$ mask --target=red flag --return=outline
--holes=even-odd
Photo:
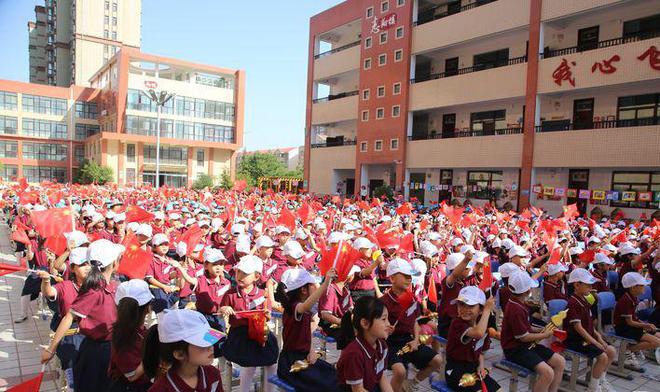
[[[19,195],[19,203],[22,204],[35,204],[39,202],[39,193],[35,191],[31,191],[29,192],[20,192]]]
[[[308,222],[314,219],[314,213],[312,209],[308,203],[307,202],[303,202],[300,208],[296,211],[296,215],[299,217],[302,222],[303,226],[304,225]]]
[[[461,221],[460,221],[462,226],[466,227],[477,224],[477,222],[473,214],[467,214],[462,217]]]
[[[8,389],[7,388],[7,392],[39,392],[44,374],[42,371],[38,376],[20,384],[14,386]]]
[[[397,301],[399,303],[401,311],[400,317],[405,317],[406,311],[410,308],[414,301],[414,294],[411,286],[408,286],[407,290],[402,293],[398,296]]]
[[[442,212],[450,221],[454,226],[458,225],[460,221],[464,208],[456,208],[442,204],[441,208]]]
[[[533,206],[530,206],[530,210],[535,216],[540,218],[543,214],[543,210]]]
[[[30,240],[25,230],[21,229],[18,229],[12,233],[10,238],[14,241],[22,243],[28,245],[30,244]]]
[[[622,231],[610,241],[614,245],[615,245],[620,242],[626,242],[628,234],[627,233],[627,229]]]
[[[595,251],[588,249],[589,250],[585,250],[582,254],[578,255],[578,259],[583,263],[589,263],[593,261],[595,256]]]
[[[260,345],[265,346],[267,339],[268,335],[266,332],[266,315],[265,310],[256,310],[252,311],[245,311],[235,314],[236,318],[241,319],[248,319],[248,339],[258,342]]]
[[[60,256],[66,251],[67,247],[67,241],[63,234],[60,233],[54,236],[48,237],[44,243],[44,246],[52,251],[55,255]]]
[[[22,192],[26,190],[24,189],[27,189],[29,185],[28,186],[27,180],[23,177],[18,178],[19,188]]]
[[[151,252],[142,248],[138,241],[134,236],[127,245],[126,250],[122,256],[117,272],[123,274],[132,279],[144,279],[145,276],[153,257]]]
[[[395,210],[398,215],[410,215],[412,211],[411,208],[410,203],[405,203],[400,206],[395,209],[397,210]]]
[[[438,301],[437,294],[437,290],[433,274],[430,275],[429,286],[427,291],[428,293],[428,297],[427,295],[428,301],[429,301],[437,305]]]
[[[552,250],[551,249],[551,254],[549,259],[547,263],[549,265],[558,264],[561,258],[561,248],[556,248]]]
[[[531,228],[529,227],[529,223],[528,221],[520,220],[515,224],[519,227],[524,231],[531,235]]]
[[[412,232],[401,237],[399,243],[399,247],[398,252],[401,254],[405,254],[409,253],[414,252],[414,240],[413,242],[414,234],[413,236]]]
[[[5,263],[0,263],[0,276],[2,276],[15,272],[23,271],[26,270],[26,267],[21,265],[13,265]]]
[[[526,220],[530,220],[532,215],[529,209],[525,208],[527,209],[524,209],[520,216]]]
[[[140,207],[136,205],[132,205],[127,207],[125,212],[126,216],[126,223],[135,222],[141,223],[146,222],[153,220],[154,215],[146,211]]]
[[[364,233],[365,237],[371,241],[373,243],[379,248],[381,248],[380,244],[375,232],[374,233],[374,229],[367,225],[365,226],[364,227]]]
[[[73,231],[72,210],[68,207],[63,208],[52,208],[42,211],[33,211],[31,214],[31,218],[36,230],[41,236],[46,238],[65,232],[69,232]]]
[[[569,219],[567,220],[571,220],[579,216],[578,208],[577,207],[576,203],[573,204],[565,206],[563,206],[563,217]]]
[[[287,227],[291,231],[295,230],[296,224],[296,218],[286,206],[283,206],[280,212],[277,222],[278,225],[282,225]]]
[[[371,203],[371,207],[380,207],[382,204],[381,200],[377,198],[373,197]]]
[[[247,184],[246,180],[242,179],[244,180],[236,180],[232,188],[233,191],[242,192],[247,188]]]
[[[53,205],[57,203],[62,199],[64,195],[62,191],[57,191],[48,195],[48,199],[51,205]]]
[[[324,252],[322,250],[322,258],[318,265],[320,274],[324,277],[328,270],[332,268],[334,264],[337,271],[337,281],[345,281],[353,265],[361,256],[360,252],[342,241],[340,244],[336,245],[329,250]]]
[[[483,277],[478,286],[481,290],[485,292],[488,290],[490,290],[493,284],[493,276],[491,270],[491,265],[490,260],[486,259],[483,264]]]
[[[199,226],[195,224],[188,229],[180,235],[177,242],[182,242],[186,243],[187,249],[187,255],[191,256],[194,251],[194,249],[200,242],[204,234]]]
[[[381,248],[397,248],[400,244],[400,239],[395,231],[381,231],[376,234],[377,242]]]

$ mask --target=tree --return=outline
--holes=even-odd
[[[221,174],[220,178],[220,182],[219,186],[221,189],[228,190],[233,188],[233,181],[232,181],[228,171],[226,170]]]
[[[87,184],[95,183],[101,185],[114,181],[113,172],[111,168],[106,166],[102,166],[91,160],[84,160],[81,165],[74,179],[74,183]]]
[[[206,188],[212,188],[214,183],[214,177],[207,174],[199,174],[195,180],[192,185],[192,188],[196,190],[200,190]]]
[[[257,182],[260,177],[271,177],[286,176],[288,172],[286,167],[275,155],[266,153],[254,153],[243,156],[239,165],[237,173],[237,178],[241,179],[245,179],[250,187],[256,186]]]
[[[380,198],[384,195],[390,202],[393,198],[393,193],[394,195],[393,188],[388,185],[384,184],[379,186],[374,189],[374,197]]]

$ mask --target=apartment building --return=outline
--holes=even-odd
[[[656,210],[660,199],[660,127],[658,123],[660,91],[660,0],[348,0],[311,18],[310,31],[305,146],[305,186],[310,192],[351,195],[385,184],[429,206],[444,200],[470,201],[478,205],[490,200],[520,209],[532,204],[560,214],[562,205],[575,202],[584,213],[597,206],[607,213],[618,207],[633,218]]]

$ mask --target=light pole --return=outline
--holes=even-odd
[[[157,116],[156,139],[156,172],[155,177],[156,189],[158,189],[160,185],[159,173],[160,171],[160,147],[161,115],[162,107],[171,99],[176,95],[173,93],[169,93],[164,90],[158,93],[153,89],[149,89],[148,92],[144,93],[151,101],[157,105]]]

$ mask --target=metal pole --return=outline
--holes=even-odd
[[[159,177],[159,172],[160,164],[159,160],[160,156],[160,148],[161,118],[161,106],[160,102],[157,102],[157,117],[156,140],[156,182],[155,180],[156,185],[156,189],[159,189],[160,184]]]

